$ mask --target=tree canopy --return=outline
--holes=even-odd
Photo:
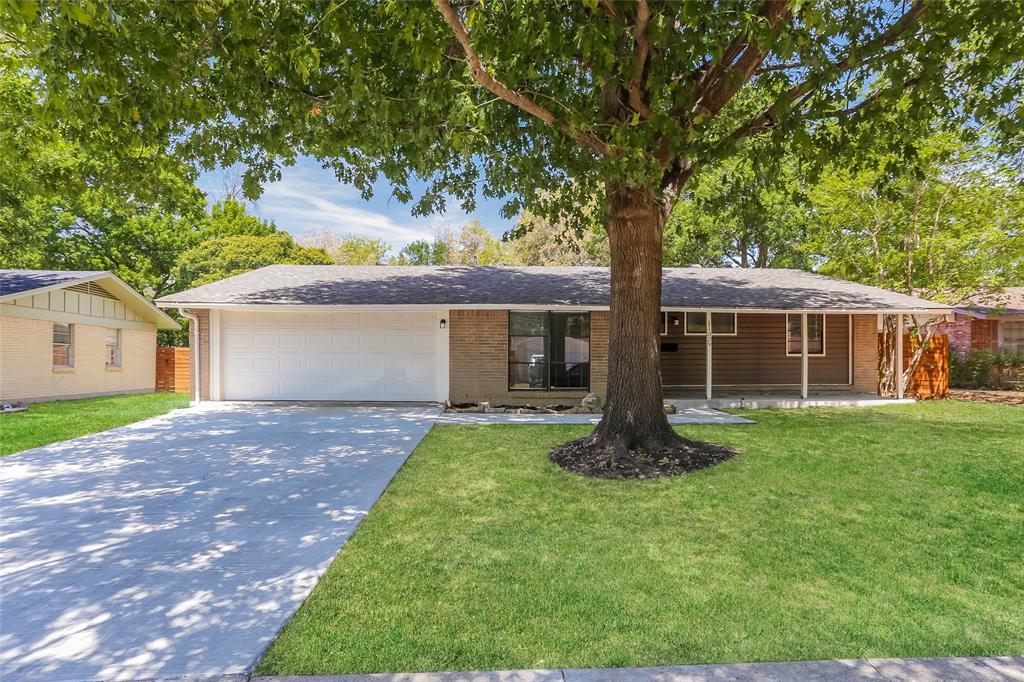
[[[853,127],[870,130],[871,144],[904,156],[913,152],[901,130],[919,120],[995,120],[999,139],[1014,139],[1021,131],[1020,88],[1024,10],[1020,1],[961,0],[957,2],[843,0],[826,6],[773,0],[762,2],[621,2],[610,0],[466,3],[341,2],[280,4],[61,2],[7,4],[3,29],[44,75],[47,120],[77,120],[91,147],[171,146],[179,158],[197,159],[203,166],[245,164],[245,187],[250,196],[300,154],[310,154],[365,193],[382,174],[418,214],[442,209],[453,199],[472,209],[481,183],[485,195],[507,197],[509,216],[525,205],[551,219],[610,181],[674,192],[697,168],[740,153],[773,159],[782,148],[798,148],[811,157],[829,158],[841,147],[859,145],[847,132]],[[881,116],[899,101],[904,117]],[[759,134],[767,143],[748,147],[740,142]],[[414,198],[412,179],[426,180],[425,189]]]

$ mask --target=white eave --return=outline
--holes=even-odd
[[[400,311],[477,310],[556,310],[579,311],[608,311],[608,306],[562,304],[558,303],[517,304],[329,304],[277,303],[270,304],[157,301],[156,306],[169,309],[215,309],[240,311],[287,312],[328,312],[361,311],[380,309]],[[941,306],[933,308],[894,308],[876,307],[854,308],[843,307],[831,308],[752,308],[738,307],[666,306],[661,309],[670,312],[707,312],[777,314],[817,313],[840,314],[893,314],[946,316],[954,312],[950,306]]]

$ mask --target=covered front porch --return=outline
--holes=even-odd
[[[661,342],[662,385],[666,401],[681,407],[749,407],[867,406],[905,402],[902,391],[892,398],[878,395],[879,344],[878,339],[879,317],[877,311],[813,310],[665,310],[662,315]]]

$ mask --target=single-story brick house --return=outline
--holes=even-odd
[[[178,308],[193,320],[191,338],[197,362],[198,389],[202,400],[490,401],[500,403],[577,402],[591,390],[603,396],[606,390],[609,311],[609,269],[591,267],[511,267],[307,266],[275,265],[158,299],[158,306]],[[704,394],[743,387],[806,393],[811,387],[877,394],[878,314],[932,316],[949,314],[950,307],[876,288],[795,270],[668,268],[664,269],[661,361],[666,392],[694,390]]]
[[[1002,350],[1024,353],[1024,287],[1005,288],[1001,293],[981,294],[972,297],[962,305],[956,306],[953,321],[936,325],[936,331],[947,334],[951,350],[962,357],[972,352],[985,350],[995,352]]]
[[[129,393],[153,392],[155,385],[156,330],[181,328],[174,320],[112,273],[97,271],[0,270],[0,401],[37,401]]]

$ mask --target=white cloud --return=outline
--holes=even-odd
[[[340,235],[352,234],[385,241],[396,251],[414,240],[432,240],[445,229],[455,230],[475,218],[456,205],[443,214],[425,217],[410,216],[410,207],[389,196],[385,186],[369,201],[364,200],[356,189],[337,180],[331,171],[323,169],[314,159],[301,158],[295,166],[283,168],[280,181],[266,185],[260,199],[249,207],[252,212],[267,220],[273,220],[279,228],[286,230],[299,239],[314,231],[326,228]],[[208,191],[215,190],[218,182],[223,183],[223,177],[229,169],[204,175],[200,183]]]

